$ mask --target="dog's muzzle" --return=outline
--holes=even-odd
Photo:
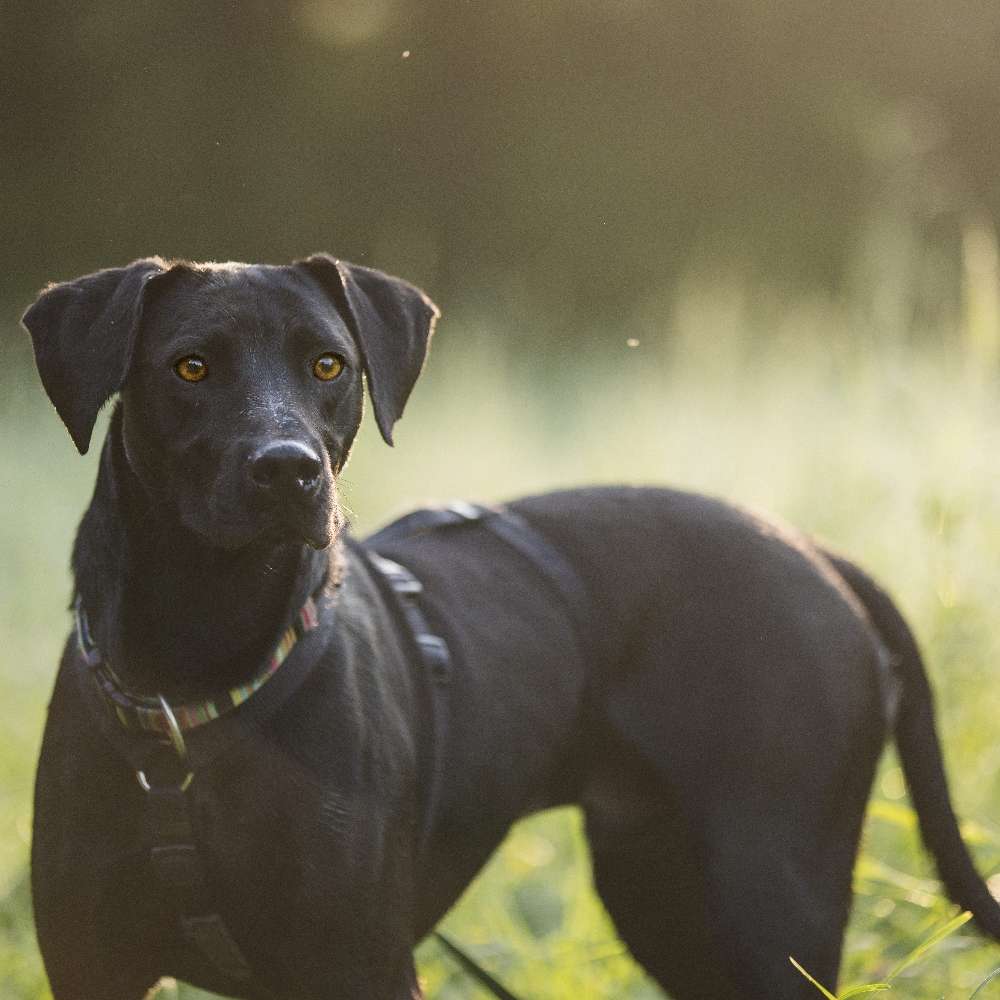
[[[258,507],[266,513],[266,517],[286,533],[302,539],[315,548],[323,548],[330,543],[333,529],[331,522],[331,487],[328,483],[323,460],[310,444],[296,439],[277,439],[263,444],[252,453],[247,464],[247,480]]]

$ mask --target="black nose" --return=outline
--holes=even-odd
[[[295,440],[281,440],[266,444],[257,450],[250,458],[250,476],[258,488],[288,496],[309,497],[319,490],[322,463],[318,455],[308,446]]]

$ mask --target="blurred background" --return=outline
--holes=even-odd
[[[987,1],[819,0],[553,0],[492,4],[451,0],[177,0],[171,3],[0,2],[0,503],[0,996],[26,1000],[47,996],[33,936],[26,871],[33,767],[58,652],[68,627],[68,547],[94,478],[93,455],[80,460],[39,388],[19,315],[43,283],[147,255],[282,262],[318,249],[403,276],[423,286],[444,311],[428,371],[389,451],[366,433],[346,473],[345,493],[359,531],[426,499],[488,499],[592,481],[662,482],[705,490],[778,513],[869,565],[900,599],[928,652],[957,802],[985,874],[1000,872],[1000,693],[996,609],[1000,604],[1000,492],[995,471],[1000,431],[1000,286],[996,235],[1000,206],[1000,7]],[[446,924],[452,935],[525,997],[660,997],[623,953],[591,891],[576,814],[566,810],[522,824]],[[844,967],[845,984],[876,981],[950,915],[919,845],[899,772],[890,754],[879,777],[857,874],[858,897]],[[898,989],[910,998],[969,997],[999,961],[966,927],[902,973]],[[430,997],[477,997],[476,987],[429,943],[418,952]],[[169,983],[165,996],[206,996]],[[997,980],[978,994],[1000,996]]]

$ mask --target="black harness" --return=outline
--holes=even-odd
[[[391,523],[353,548],[356,554],[374,570],[374,575],[395,598],[386,601],[397,607],[402,629],[410,638],[413,651],[423,668],[422,675],[427,690],[432,722],[428,772],[424,777],[428,792],[421,822],[421,853],[426,846],[439,812],[444,784],[447,740],[450,715],[449,692],[453,663],[447,643],[431,629],[421,604],[422,585],[409,569],[379,554],[377,549],[424,534],[457,529],[475,524],[484,526],[522,555],[532,570],[540,574],[567,608],[577,625],[576,634],[581,636],[586,606],[586,595],[581,582],[562,554],[521,516],[506,508],[476,505],[465,502],[455,502],[447,506],[419,509]]]
[[[227,980],[244,983],[252,978],[252,968],[213,903],[188,792],[195,774],[236,741],[251,738],[256,725],[276,713],[307,677],[317,658],[309,655],[312,629],[301,629],[286,659],[243,699],[216,715],[182,728],[173,707],[160,695],[154,699],[134,695],[109,680],[114,678],[89,635],[85,612],[76,608],[86,700],[95,713],[102,731],[133,769],[146,795],[145,830],[152,870],[178,916],[182,936]],[[348,539],[350,549],[368,569],[387,604],[393,609],[417,663],[431,713],[431,736],[425,785],[427,792],[420,828],[420,851],[426,847],[439,811],[444,780],[449,713],[448,695],[453,663],[446,641],[432,630],[420,602],[423,586],[408,568],[379,554],[378,549],[420,534],[480,523],[520,553],[533,571],[541,575],[565,605],[582,633],[587,604],[583,585],[562,554],[520,516],[505,508],[456,503],[443,507],[418,510],[386,526],[362,543]],[[480,983],[505,1000],[517,1000],[449,939],[437,934],[438,940]],[[323,579],[311,597],[317,616],[330,610],[322,601]],[[141,714],[160,731],[144,731],[129,723]]]

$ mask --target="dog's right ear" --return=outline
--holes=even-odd
[[[129,369],[143,308],[146,289],[151,279],[165,273],[166,265],[158,257],[136,261],[124,268],[113,268],[47,287],[21,319],[32,338],[36,362],[44,388],[81,454],[87,453],[96,417],[102,407],[121,387]]]

